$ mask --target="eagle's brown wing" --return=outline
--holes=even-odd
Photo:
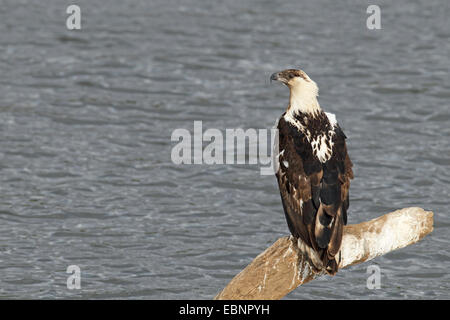
[[[292,125],[281,117],[278,123],[279,137],[279,165],[276,173],[285,214],[289,230],[294,237],[299,238],[318,253],[329,274],[336,274],[339,262],[334,259],[340,248],[343,232],[343,227],[347,222],[347,211],[349,204],[349,191],[350,181],[353,177],[352,164],[347,153],[345,140],[346,138],[339,126],[335,126],[335,133],[333,137],[333,153],[329,160],[322,163],[314,156],[312,148],[305,135]]]

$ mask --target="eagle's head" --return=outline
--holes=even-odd
[[[289,87],[290,91],[290,104],[289,108],[292,111],[313,112],[319,109],[320,107],[317,101],[318,91],[318,86],[303,70],[297,69],[289,69],[274,73],[270,77],[270,81],[279,81]]]
[[[270,78],[271,81],[279,81],[291,88],[299,86],[313,82],[309,77],[303,70],[297,69],[288,69],[278,72],[272,74]]]

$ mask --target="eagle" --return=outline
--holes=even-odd
[[[324,270],[331,275],[335,275],[338,270],[340,259],[340,250],[343,233],[343,228],[347,223],[347,211],[349,207],[349,194],[350,180],[353,179],[352,163],[347,152],[346,141],[346,136],[338,124],[334,114],[323,111],[318,102],[318,86],[304,71],[297,69],[289,69],[272,74],[269,80],[281,82],[290,89],[289,105],[287,109],[278,120],[277,127],[279,136],[278,143],[279,152],[275,173],[278,183],[283,207],[288,227],[292,235],[297,241],[298,247],[309,259],[316,270]]]

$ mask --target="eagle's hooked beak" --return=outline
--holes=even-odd
[[[270,78],[271,83],[273,81],[278,81],[279,79],[279,73],[277,72],[275,73],[273,73]]]
[[[287,84],[288,80],[286,78],[285,74],[282,72],[276,72],[271,75],[270,79],[271,83],[273,81],[279,81],[283,83],[283,84]]]

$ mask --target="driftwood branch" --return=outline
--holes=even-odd
[[[325,272],[315,272],[299,250],[295,241],[288,237],[284,237],[277,240],[274,244],[259,255],[243,270],[237,275],[232,280],[214,299],[220,300],[247,299],[280,299],[300,285],[307,283]],[[433,231],[433,213],[416,207],[399,210],[360,224],[345,226],[341,250],[341,256],[340,269],[372,259],[376,257],[417,242]]]

